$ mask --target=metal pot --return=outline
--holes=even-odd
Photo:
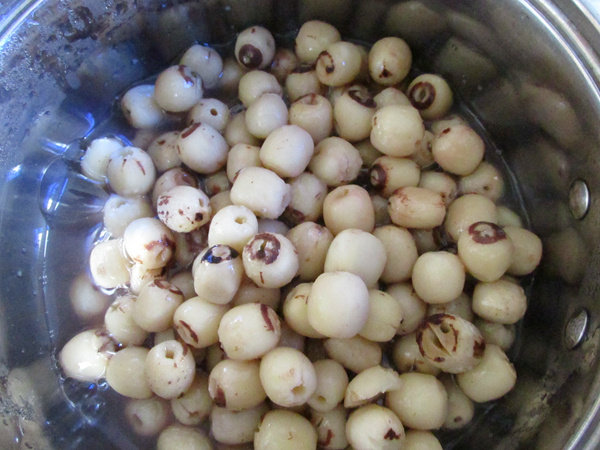
[[[449,448],[538,448],[598,448],[600,444],[600,373],[597,368],[600,348],[600,257],[598,251],[600,169],[597,154],[600,147],[600,7],[592,0],[488,0],[332,1],[218,0],[195,1],[125,0],[28,0],[0,4],[0,206],[0,415],[0,447],[5,448],[134,448],[148,444],[126,432],[115,397],[104,384],[85,386],[63,383],[56,361],[56,350],[78,329],[67,301],[68,284],[85,264],[90,243],[98,236],[104,192],[78,175],[81,139],[100,132],[115,97],[133,82],[156,73],[194,41],[209,42],[221,49],[230,46],[236,29],[261,22],[284,37],[309,18],[321,18],[335,24],[345,36],[369,42],[389,33],[404,37],[414,49],[416,66],[444,74],[452,83],[466,110],[480,122],[516,181],[516,207],[528,211],[532,229],[544,239],[544,263],[531,283],[529,308],[514,355],[519,378],[516,389],[503,400],[482,410],[478,421],[462,432],[445,436]]]

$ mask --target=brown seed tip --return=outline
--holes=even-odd
[[[395,432],[391,427],[386,433],[384,436],[384,439],[389,440],[396,440],[400,438],[400,434]]]
[[[420,110],[426,109],[432,105],[435,100],[436,94],[435,87],[431,83],[427,82],[418,82],[409,89],[408,93],[407,93],[412,105],[416,108]]]
[[[247,244],[250,259],[255,260],[261,260],[266,264],[271,264],[278,258],[281,245],[277,237],[270,233],[260,233],[255,236],[250,243]]]
[[[476,222],[469,226],[468,232],[474,242],[481,244],[492,244],[507,238],[506,234],[503,229],[494,223],[481,221],[482,222]]]
[[[238,55],[238,59],[241,63],[241,64],[250,69],[258,68],[261,64],[263,60],[262,52],[257,48],[251,44],[244,44],[239,50]]]

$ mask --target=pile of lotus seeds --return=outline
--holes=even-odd
[[[112,136],[92,140],[81,160],[82,174],[105,185],[111,194],[104,208],[104,237],[91,251],[88,270],[73,281],[70,293],[72,308],[89,327],[66,342],[58,357],[65,376],[85,382],[104,380],[127,400],[123,411],[132,430],[142,436],[156,436],[158,449],[252,448],[265,449],[442,449],[434,430],[462,428],[472,420],[475,404],[496,400],[514,388],[517,373],[506,355],[515,338],[515,324],[524,316],[528,300],[518,278],[534,271],[543,253],[539,237],[524,228],[519,215],[502,203],[506,191],[502,173],[485,159],[485,143],[464,118],[451,113],[453,94],[445,79],[433,73],[413,74],[411,48],[399,37],[385,37],[368,48],[342,39],[336,27],[320,21],[308,21],[298,30],[293,51],[277,45],[269,30],[255,25],[238,34],[233,57],[224,57],[208,46],[194,45],[185,52],[178,63],[160,72],[154,84],[135,85],[119,99],[124,117],[137,132],[131,143]]]

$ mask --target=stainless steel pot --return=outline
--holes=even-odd
[[[594,449],[600,447],[600,374],[598,367],[600,344],[600,203],[600,157],[600,5],[593,0],[456,0],[365,1],[353,0],[210,0],[200,1],[170,0],[28,0],[1,2],[0,13],[0,252],[0,448],[135,448],[146,444],[127,433],[113,395],[102,384],[86,386],[62,383],[55,359],[56,351],[77,328],[66,295],[70,281],[84,267],[88,246],[98,235],[104,191],[76,175],[81,139],[102,132],[102,121],[111,114],[111,102],[128,84],[155,73],[194,41],[209,42],[222,49],[230,45],[235,31],[248,24],[264,23],[284,38],[307,18],[320,18],[334,23],[346,36],[370,42],[383,34],[401,35],[414,47],[418,67],[442,73],[450,79],[467,110],[475,114],[518,182],[518,206],[528,211],[533,229],[544,239],[544,263],[532,283],[529,309],[521,330],[520,347],[514,351],[519,378],[518,387],[504,400],[482,411],[481,418],[465,431],[444,437],[454,448],[565,448]]]

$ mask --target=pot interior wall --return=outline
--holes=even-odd
[[[598,32],[569,2],[469,0],[448,2],[424,0],[395,2],[383,0],[280,1],[272,0],[207,0],[203,2],[136,0],[59,2],[48,0],[5,5],[0,42],[0,131],[0,174],[4,181],[0,188],[0,251],[0,348],[0,441],[5,449],[17,441],[37,447],[78,448],[136,448],[141,442],[121,428],[122,416],[109,405],[119,404],[104,385],[61,384],[54,353],[79,327],[67,302],[68,285],[86,263],[88,249],[100,231],[103,190],[77,176],[81,140],[103,133],[103,121],[111,115],[115,97],[132,83],[157,73],[193,42],[209,43],[223,52],[230,48],[236,32],[249,24],[264,24],[285,43],[304,20],[319,18],[335,24],[347,38],[370,42],[389,34],[401,36],[413,47],[416,68],[443,74],[450,80],[466,111],[475,115],[520,186],[517,207],[528,211],[531,227],[544,240],[544,262],[531,282],[529,310],[521,328],[520,345],[515,354],[519,381],[515,391],[489,409],[470,429],[446,436],[457,448],[479,448],[484,441],[489,448],[561,448],[581,438],[590,439],[597,393],[596,368],[599,340],[598,325],[598,205],[593,195],[600,183],[598,162],[600,107],[596,53],[600,47]]]

